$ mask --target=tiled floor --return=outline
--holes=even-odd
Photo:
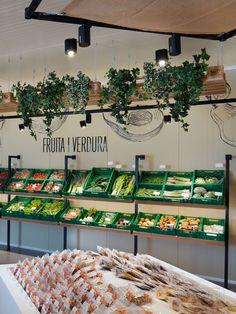
[[[29,258],[33,256],[40,256],[44,254],[43,252],[41,253],[34,251],[25,250],[12,248],[12,249],[10,252],[5,250],[7,248],[0,246],[0,264],[12,264],[17,262],[26,258]]]

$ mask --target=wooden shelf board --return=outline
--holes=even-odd
[[[67,195],[69,196],[62,196],[65,198],[71,200],[80,200],[97,201],[110,202],[127,203],[133,203],[133,200],[119,199],[103,198],[97,197],[81,196],[71,196]]]
[[[74,224],[60,223],[61,226],[68,227],[72,227],[80,229],[84,229],[98,231],[111,233],[124,234],[131,234],[131,231],[129,230],[116,229],[103,227],[96,226],[92,226],[79,224]]]
[[[165,239],[170,240],[174,240],[181,241],[198,243],[203,244],[213,245],[220,246],[224,246],[224,241],[207,240],[203,239],[194,238],[182,237],[174,236],[159,234],[149,233],[133,231],[133,235],[145,237],[150,238]]]
[[[47,194],[42,194],[34,192],[30,193],[26,192],[18,192],[5,191],[4,194],[17,196],[32,197],[46,198],[59,199],[63,199],[61,195],[49,194],[51,193]]]
[[[58,222],[53,221],[49,221],[33,219],[24,218],[8,216],[2,216],[1,219],[5,220],[9,220],[21,222],[27,222],[29,223],[44,224],[58,226],[59,226]]]
[[[166,202],[155,200],[135,200],[136,203],[139,204],[159,205],[166,206],[182,207],[199,208],[203,208],[208,209],[206,208],[213,209],[218,209],[223,210],[225,209],[225,205],[218,205],[202,204],[188,203],[170,202]]]

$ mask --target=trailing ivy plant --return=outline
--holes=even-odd
[[[80,71],[78,71],[77,76],[76,78],[72,77],[68,75],[64,77],[66,84],[66,95],[69,105],[75,109],[77,111],[81,111],[79,112],[84,113],[88,102],[89,100],[89,85],[90,81],[89,77],[88,77]]]
[[[60,79],[55,72],[50,72],[44,80],[39,82],[34,86],[25,83],[21,84],[20,82],[13,86],[13,91],[15,92],[18,103],[18,114],[21,115],[25,126],[29,128],[31,134],[36,140],[36,134],[33,129],[32,124],[33,122],[32,117],[42,115],[43,117],[43,121],[46,127],[47,136],[52,136],[51,125],[53,120],[56,116],[62,118],[62,114],[66,107],[67,101],[71,107],[77,111],[80,110],[85,111],[86,106],[89,99],[89,78],[79,71],[76,78],[68,75],[65,76]]]
[[[22,121],[23,119],[24,126],[28,127],[30,131],[30,133],[36,140],[36,134],[32,128],[32,117],[41,114],[41,99],[39,96],[39,91],[38,86],[35,87],[31,85],[26,83],[22,84],[18,81],[16,85],[13,85],[13,91],[16,95],[17,100],[18,102],[18,106],[17,113],[22,116]]]
[[[181,122],[183,128],[187,132],[189,124],[184,119],[188,114],[191,105],[195,104],[199,99],[202,90],[204,77],[208,67],[207,60],[209,60],[209,55],[207,54],[205,49],[202,49],[200,55],[193,55],[193,62],[185,61],[179,66],[172,66],[168,64],[164,67],[157,68],[153,63],[144,63],[144,84],[143,88],[146,98],[155,98],[161,109],[169,107],[172,118],[177,122]],[[173,106],[170,105],[169,98],[170,93],[173,93],[174,102]]]
[[[106,74],[108,79],[108,85],[102,87],[100,94],[100,99],[98,105],[102,108],[106,103],[111,109],[111,115],[115,117],[118,123],[126,125],[128,123],[127,118],[130,105],[132,101],[132,96],[140,97],[140,95],[136,87],[136,81],[141,71],[137,68],[133,68],[132,70],[124,69],[117,70],[111,67]]]

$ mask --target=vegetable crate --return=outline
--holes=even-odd
[[[109,228],[114,222],[116,220],[117,214],[116,212],[111,212],[101,211],[97,216],[94,222],[94,225],[101,227],[104,227]]]
[[[151,233],[154,231],[154,228],[156,225],[160,215],[159,214],[155,214],[147,213],[140,212],[136,218],[134,224],[133,229],[136,231]],[[148,226],[148,222],[152,222],[152,224]],[[139,225],[140,222],[142,222],[143,223]]]
[[[141,200],[146,200],[150,199],[151,200],[155,200],[160,201],[161,197],[162,199],[163,191],[163,185],[155,184],[147,184],[139,183],[138,186],[138,188],[135,193],[134,198],[134,199]]]
[[[112,184],[110,186],[108,193],[108,197],[111,198],[115,198],[128,199],[132,201],[135,188],[135,176],[134,171],[114,171],[113,180]]]
[[[153,185],[161,185],[165,184],[167,176],[167,171],[142,171],[141,174],[139,181],[143,186],[152,184]]]
[[[163,189],[162,200],[161,198],[162,201],[175,202],[185,203],[190,201],[192,194],[192,185],[171,185],[167,184],[169,185],[165,185]]]
[[[78,220],[79,220],[83,212],[83,208],[82,207],[78,207],[68,206],[64,212],[59,216],[59,221],[65,223],[74,224],[78,224]]]
[[[31,175],[33,169],[23,168],[17,168],[14,172],[11,178],[16,179],[28,179]]]
[[[8,179],[9,177],[8,168],[0,168],[0,177],[1,181],[3,179]]]
[[[4,189],[8,182],[8,179],[5,179],[1,178],[0,181],[0,189],[1,191],[4,190]]]
[[[191,186],[193,182],[194,176],[194,172],[171,172],[169,171],[167,175],[166,185],[177,186],[175,185],[187,186]]]
[[[83,209],[82,213],[77,222],[79,224],[95,226],[97,225],[95,221],[97,220],[100,215],[100,211],[95,210],[97,209],[92,208],[90,209]]]
[[[110,187],[113,181],[114,175],[114,169],[108,168],[92,168],[86,183],[84,187],[84,195],[89,196],[102,197],[106,197]]]
[[[44,182],[45,181],[40,180],[32,179],[34,180],[30,179],[27,179],[25,183],[24,188],[23,187],[22,191],[32,193],[38,193],[42,190]]]
[[[8,181],[7,185],[4,190],[7,191],[18,192],[22,192],[24,189],[26,182],[26,180],[24,179],[12,179],[8,180]]]
[[[44,205],[45,204],[45,200],[44,199],[36,198],[26,198],[27,201],[26,202],[24,206],[24,209],[19,213],[20,217],[25,218],[34,219],[38,219],[38,214]]]
[[[178,216],[172,215],[161,215],[160,213],[157,223],[154,227],[154,233],[170,235],[176,235],[176,229],[178,221]],[[165,222],[165,227],[164,225]],[[169,220],[169,224],[168,222]]]
[[[71,174],[69,178],[65,184],[65,186],[63,189],[62,194],[65,195],[81,195],[83,194],[83,190],[88,178],[89,174],[89,170],[72,170]]]
[[[29,178],[31,180],[35,180],[39,181],[42,180],[42,181],[46,180],[49,176],[51,172],[51,170],[49,169],[33,169]]]
[[[203,223],[203,218],[201,217],[193,217],[179,216],[176,228],[176,234],[181,237],[202,238],[201,237],[201,235]],[[189,226],[198,225],[198,228],[195,230],[180,229],[180,225],[183,224],[183,220],[188,220],[189,222]],[[194,221],[198,221],[198,224],[194,224]]]
[[[20,197],[16,196],[1,209],[1,212],[2,216],[20,217],[22,217],[21,212],[25,207],[26,203],[28,202],[28,198]]]
[[[194,183],[202,185],[203,184],[216,184],[223,183],[224,181],[224,177],[225,175],[224,170],[195,170],[194,173]],[[214,179],[216,178],[217,180]]]
[[[44,206],[41,209],[41,210],[36,213],[37,217],[37,219],[40,219],[46,221],[58,221],[58,217],[60,216],[64,209],[64,201],[62,200],[50,199],[46,199],[45,202]],[[67,202],[67,207],[68,205],[68,200]]]
[[[45,180],[42,187],[40,191],[40,193],[45,194],[54,194],[58,195],[62,194],[62,192],[64,185],[64,181],[49,180]]]
[[[64,173],[64,169],[51,169],[51,170],[47,179],[51,181],[64,181],[65,178]],[[70,172],[68,169],[68,174],[70,174]]]
[[[118,229],[131,230],[133,229],[133,225],[135,217],[135,214],[123,213],[117,213],[117,215],[114,221],[109,227],[111,228]]]
[[[201,237],[204,239],[210,240],[223,241],[225,240],[225,220],[223,219],[205,218],[203,220],[203,229],[201,233]],[[210,226],[214,225],[218,225],[223,227],[223,233],[219,233],[209,232],[204,231],[204,227],[205,225]]]
[[[224,189],[223,184],[219,184],[203,185],[195,185],[194,183],[193,188],[193,195],[191,199],[191,203],[202,204],[219,205],[223,205],[224,203]],[[201,196],[195,197],[196,194],[201,194]],[[202,195],[201,193],[195,193],[199,191],[202,191]],[[205,189],[206,193],[203,193],[204,191]],[[205,198],[204,196],[207,194],[207,195]]]

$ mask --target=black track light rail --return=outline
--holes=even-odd
[[[236,103],[236,98],[226,98],[228,99],[223,99],[203,100],[191,105],[191,106],[212,105],[221,105],[231,103]],[[156,104],[152,105],[139,105],[133,106],[129,108],[129,111],[132,111],[146,109],[157,109],[160,107]],[[111,112],[111,108],[106,108],[104,109],[96,109],[86,110],[85,114],[98,114]],[[75,115],[82,114],[80,111],[64,111],[66,112],[58,113],[54,113],[55,116],[71,116]],[[8,120],[22,118],[22,115],[1,115],[0,118],[4,120]],[[31,116],[32,118],[43,117],[45,115],[41,114],[39,115]],[[174,104],[170,104],[170,106],[174,106]]]
[[[25,8],[25,19],[33,19],[38,20],[55,22],[71,24],[82,25],[87,25],[97,27],[107,28],[112,29],[132,31],[157,34],[170,35],[176,34],[182,37],[187,37],[199,39],[215,40],[224,41],[236,35],[236,29],[226,33],[218,34],[191,34],[167,32],[160,32],[156,31],[144,30],[133,28],[125,27],[113,24],[105,23],[86,19],[74,17],[67,16],[63,14],[54,14],[43,12],[35,12],[42,1],[43,0],[32,0],[29,7]]]

